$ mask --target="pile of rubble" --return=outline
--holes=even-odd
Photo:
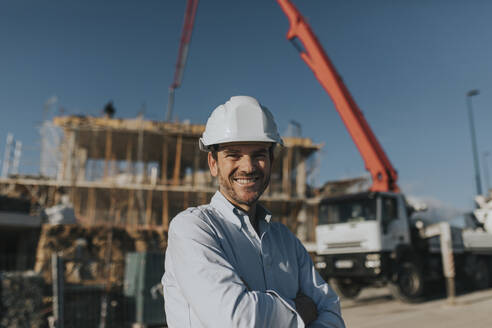
[[[42,278],[37,274],[32,271],[27,271],[23,272],[4,272],[0,273],[0,328],[29,327],[35,328],[43,325],[43,303],[42,292],[44,283]]]
[[[98,226],[64,225],[43,225],[37,251],[35,271],[40,273],[47,283],[51,284],[51,254],[56,253],[63,257],[65,264],[65,279],[67,283],[80,284],[104,284],[109,282],[114,287],[122,286],[124,277],[125,255],[130,252],[142,252],[147,251],[164,252],[167,245],[167,232],[162,229],[152,228],[118,227],[102,225]]]

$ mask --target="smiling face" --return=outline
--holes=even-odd
[[[230,202],[248,212],[264,191],[268,184],[270,179],[272,160],[270,153],[271,143],[258,142],[256,143],[237,143],[221,144],[218,149],[216,159],[210,152],[208,155],[208,161],[211,175],[218,178],[220,191]]]

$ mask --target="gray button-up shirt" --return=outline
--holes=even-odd
[[[180,213],[172,220],[169,231],[165,263],[165,271],[162,281],[164,288],[165,307],[168,325],[172,328],[199,327],[229,328],[234,327],[306,327],[296,311],[293,300],[299,292],[308,296],[317,304],[318,318],[308,327],[345,327],[341,317],[338,297],[315,270],[309,255],[301,243],[283,224],[270,221],[271,214],[261,206],[257,206],[257,217],[259,221],[259,236],[255,231],[246,213],[235,207],[218,191],[213,197],[210,204],[188,209]]]

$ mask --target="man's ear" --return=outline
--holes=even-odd
[[[212,154],[212,152],[208,152],[208,163],[211,175],[216,178],[218,174],[218,170],[217,161]]]

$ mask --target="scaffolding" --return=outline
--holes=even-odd
[[[81,223],[89,225],[104,224],[150,227],[157,226],[167,231],[170,219],[187,207],[208,203],[217,189],[217,183],[209,174],[206,153],[199,150],[198,140],[206,127],[187,123],[174,123],[145,120],[142,116],[132,119],[118,119],[109,117],[73,116],[62,116],[53,118],[53,124],[64,131],[59,147],[59,156],[47,156],[56,167],[48,167],[44,160],[43,175],[39,178],[18,176],[0,178],[0,185],[27,192],[43,207],[55,205],[60,193],[69,194],[77,217]],[[306,206],[309,195],[307,181],[307,159],[320,149],[321,145],[314,144],[309,138],[295,137],[284,137],[285,147],[276,147],[270,184],[260,200],[271,210],[274,218],[288,225],[293,231],[297,231],[299,213]],[[314,232],[309,234],[314,238]]]

